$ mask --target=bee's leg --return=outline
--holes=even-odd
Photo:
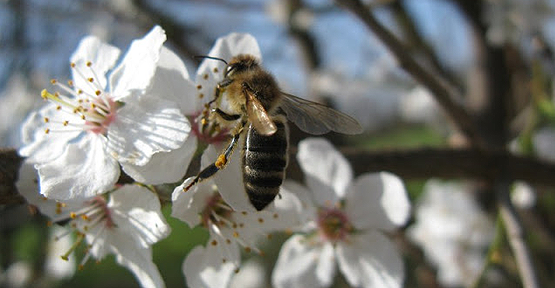
[[[239,124],[231,140],[226,149],[223,153],[219,155],[216,161],[208,166],[198,173],[198,174],[195,178],[188,186],[183,189],[186,193],[189,189],[197,183],[205,180],[217,173],[219,170],[223,169],[228,162],[240,138],[243,128],[246,123],[244,120],[241,124]]]
[[[220,117],[226,121],[235,121],[237,120],[242,116],[238,114],[231,115],[233,114],[228,114],[220,109],[218,108],[216,108],[211,111],[217,113]]]

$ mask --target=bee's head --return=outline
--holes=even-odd
[[[259,63],[257,59],[253,56],[248,54],[240,54],[240,55],[233,57],[229,63],[227,67],[225,72],[224,77],[228,77],[238,73],[259,68]]]

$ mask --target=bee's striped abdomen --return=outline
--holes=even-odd
[[[273,135],[265,136],[260,134],[250,125],[245,138],[245,142],[243,154],[243,177],[245,189],[250,201],[257,210],[261,210],[274,200],[278,193],[283,180],[287,163],[288,138],[287,129],[281,117],[277,117],[274,120],[277,130]]]

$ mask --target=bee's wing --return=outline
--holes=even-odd
[[[248,118],[258,133],[264,135],[270,135],[274,134],[277,130],[277,128],[272,120],[263,106],[250,92],[246,91],[247,101],[246,105]]]
[[[324,105],[297,97],[293,95],[282,92],[282,98],[281,107],[287,115],[287,118],[298,126],[303,131],[311,134],[318,135],[333,131],[345,134],[360,134],[363,130],[358,121],[347,115]]]

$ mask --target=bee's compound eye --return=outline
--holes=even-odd
[[[227,76],[231,75],[234,71],[236,66],[234,65],[230,65],[228,66],[227,66],[225,74],[225,76]]]

